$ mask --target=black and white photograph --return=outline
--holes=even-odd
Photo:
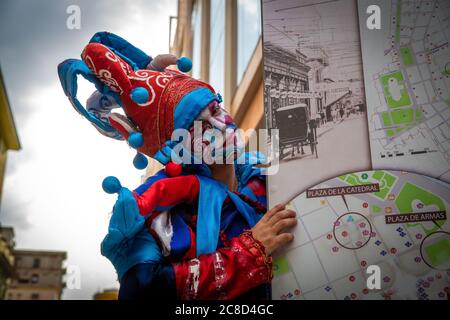
[[[278,143],[278,149],[279,170],[277,174],[269,176],[269,203],[287,201],[298,193],[319,182],[346,172],[370,168],[370,155],[367,131],[367,121],[357,9],[357,2],[353,0],[308,1],[277,0],[279,1],[263,1],[263,22],[264,98],[266,121],[272,144]],[[279,130],[277,135],[270,134],[274,128]],[[282,185],[290,185],[289,190],[285,190]]]

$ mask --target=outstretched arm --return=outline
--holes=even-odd
[[[146,264],[134,267],[124,277],[121,284],[121,299],[133,299],[164,296],[169,298],[188,299],[234,299],[260,284],[269,283],[272,277],[272,261],[270,255],[273,251],[294,239],[291,233],[282,233],[282,230],[295,224],[295,213],[289,210],[284,210],[284,206],[276,206],[265,215],[251,230],[243,232],[240,236],[232,238],[228,246],[209,254],[205,254],[193,259],[174,263]]]
[[[270,282],[272,275],[272,261],[270,256],[266,255],[265,250],[261,243],[254,239],[250,231],[246,231],[239,236],[231,239],[229,246],[218,250],[212,253],[202,255],[194,259],[173,263],[147,263],[138,265],[129,270],[122,279],[119,298],[124,300],[131,299],[165,298],[178,299],[210,299],[219,300],[236,298],[251,289],[261,284]]]
[[[165,211],[178,204],[183,203],[193,203],[198,197],[200,186],[198,178],[194,175],[181,176],[161,179],[154,182],[144,191],[135,190],[134,194],[140,213],[144,217],[156,210],[161,211]]]

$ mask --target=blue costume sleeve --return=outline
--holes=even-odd
[[[119,294],[119,300],[135,300],[152,301],[148,299],[167,300],[175,300],[177,297],[175,275],[173,267],[167,263],[151,263],[143,263],[133,266],[124,276],[121,282]]]
[[[140,215],[138,207],[132,192],[126,188],[121,188],[118,194],[118,199],[114,206],[108,229],[108,233],[101,244],[101,253],[111,261],[115,268],[120,281],[125,273],[133,266],[140,263],[152,262],[156,263],[161,262],[163,258],[160,249],[155,240],[145,227],[145,219]]]

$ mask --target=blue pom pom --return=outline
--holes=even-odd
[[[137,87],[131,90],[131,98],[135,103],[139,104],[143,104],[147,102],[149,98],[149,96],[148,92],[145,88],[141,87]]]
[[[133,160],[133,164],[137,169],[141,170],[146,168],[148,164],[148,160],[147,159],[143,154],[139,153],[137,153]]]
[[[121,188],[122,187],[119,180],[115,177],[113,176],[109,176],[105,178],[102,183],[102,187],[105,192],[111,194],[117,193]]]
[[[143,144],[144,143],[144,139],[142,134],[138,132],[134,132],[130,134],[128,140],[129,145],[133,148],[136,149],[140,148]]]
[[[192,68],[192,62],[189,58],[185,57],[182,57],[177,60],[177,66],[180,71],[185,72],[189,72]]]

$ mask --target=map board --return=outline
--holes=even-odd
[[[450,2],[446,0],[425,1],[373,0],[358,0],[365,87],[367,100],[368,122],[372,162],[373,168],[405,170],[420,173],[450,182],[450,6]],[[366,27],[366,8],[372,4],[377,4],[381,11],[381,29],[372,31]]]
[[[450,295],[450,225],[446,216],[449,209],[450,185],[421,175],[397,171],[387,171],[377,170],[347,174],[327,181],[307,190],[290,202],[290,206],[297,214],[299,222],[293,231],[295,239],[288,247],[274,257],[273,299],[447,299]],[[370,275],[365,270],[372,265],[378,266],[380,270],[380,289],[367,288],[367,279]]]

